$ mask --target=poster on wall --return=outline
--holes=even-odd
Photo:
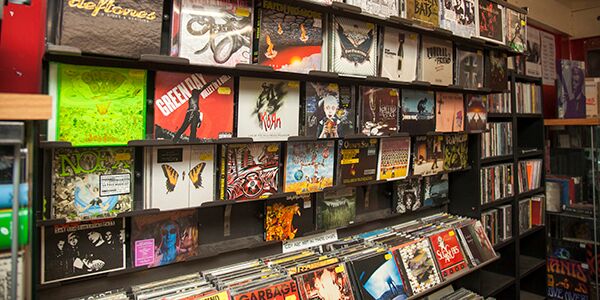
[[[554,35],[540,30],[541,50],[541,57],[542,73],[543,85],[549,85],[554,86],[556,78],[557,78],[556,71],[555,56],[556,58],[555,39]]]
[[[548,276],[547,285],[547,295],[549,299],[589,299],[590,293],[590,285],[585,271],[584,266],[581,262],[553,257],[549,257],[547,261],[547,272]]]
[[[541,45],[540,38],[540,32],[538,29],[528,26],[527,31],[527,45],[526,66],[526,75],[536,77],[542,77]]]

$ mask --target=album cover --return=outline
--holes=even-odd
[[[394,180],[408,177],[410,160],[411,138],[409,137],[395,137],[391,138],[380,139],[380,144],[378,162],[378,173],[377,180]]]
[[[435,105],[434,92],[432,91],[413,90],[403,89],[402,92],[402,99],[401,108],[402,112],[400,124],[400,131],[409,133],[412,135],[423,135],[435,130]]]
[[[237,137],[251,137],[255,141],[272,141],[285,140],[290,136],[297,136],[299,129],[299,115],[298,111],[299,103],[299,82],[295,81],[241,77],[239,84],[239,102],[237,108]]]
[[[382,77],[386,77],[392,80],[410,82],[416,80],[417,70],[417,64],[419,51],[419,34],[398,29],[391,27],[382,27],[382,43],[380,57],[380,73]]]
[[[126,265],[125,242],[125,229],[124,218],[77,222],[41,227],[41,283],[45,284],[94,275],[125,269]]]
[[[356,211],[356,187],[347,187],[338,190],[325,192],[322,194],[323,199],[319,199],[316,202],[316,230],[327,230],[345,226],[354,222]]]
[[[194,209],[189,210],[184,210],[168,212],[162,212],[158,214],[148,215],[142,215],[133,217],[131,223],[131,246],[132,267],[138,267],[143,266],[154,267],[188,260],[188,259],[198,255],[199,247],[198,239],[199,237],[198,212]]]
[[[186,146],[176,146],[154,147],[146,149],[148,162],[148,175],[147,184],[151,184],[147,188],[150,193],[147,206],[151,208],[158,208],[162,210],[177,209],[200,206],[205,202],[213,201],[214,197],[215,147],[211,145],[188,145]]]
[[[443,166],[445,171],[451,171],[463,169],[468,167],[468,134],[453,134],[449,135],[444,135],[444,144],[443,148],[444,158],[444,162]]]
[[[527,29],[526,53],[525,58],[525,75],[529,76],[538,77],[542,77],[541,44],[541,40],[540,31],[533,27],[528,26]]]
[[[296,276],[296,281],[298,282],[301,299],[328,299],[351,300],[355,300],[353,293],[350,280],[344,262],[319,269]]]
[[[254,143],[250,144],[231,144],[223,145],[221,150],[222,154],[220,170],[221,176],[219,185],[220,189],[219,199],[224,200],[247,200],[261,198],[274,194],[278,192],[280,148],[280,144],[276,143]]]
[[[493,42],[503,44],[505,43],[504,26],[504,22],[505,14],[503,6],[489,0],[479,0],[479,22],[478,33],[479,37]]]
[[[509,8],[505,8],[506,16],[506,27],[505,31],[506,37],[506,45],[510,47],[514,51],[522,53],[526,51],[526,44],[527,36],[526,32],[527,26],[527,14],[523,14]]]
[[[585,64],[583,61],[561,60],[557,62],[558,90],[558,118],[585,118],[586,114],[586,110],[585,103],[586,99],[585,92]]]
[[[420,65],[419,70],[420,75],[418,79],[438,85],[451,85],[453,82],[453,46],[452,41],[448,41],[424,36],[422,38],[421,52],[419,60]]]
[[[430,241],[443,278],[446,279],[468,271],[468,266],[462,252],[459,240],[458,240],[457,235],[454,229],[449,229],[429,236]]]
[[[334,72],[348,74],[370,76],[376,76],[377,72],[377,27],[375,24],[341,17],[332,16],[331,39],[332,44],[329,45],[331,53],[329,60],[329,71]]]
[[[90,66],[62,64],[56,64],[56,83],[55,116],[48,128],[54,127],[55,131],[49,130],[49,140],[67,141],[76,146],[111,146],[126,145],[129,140],[145,139],[146,97],[146,71],[140,70]]]
[[[267,0],[256,0],[257,14],[255,21],[256,27],[253,51],[253,62],[262,65],[270,66],[276,70],[307,73],[311,70],[321,70],[321,55],[323,40],[323,17],[322,13],[284,3]]]
[[[459,49],[457,47],[456,54],[456,85],[472,89],[482,88],[484,81],[484,67],[483,50],[478,50],[475,52]]]
[[[171,48],[171,55],[187,58],[193,64],[213,65],[227,67],[234,67],[239,63],[251,63],[252,16],[252,0],[244,0],[228,1],[224,0],[176,0],[174,4],[172,19]]]
[[[285,192],[294,192],[298,194],[318,192],[327,187],[333,186],[334,175],[335,155],[335,141],[331,140],[326,141],[304,142],[288,142],[285,163],[284,184],[283,188]]]
[[[387,210],[393,211],[392,202],[393,201],[389,201],[393,198],[393,188],[394,182],[383,182],[385,183],[372,184],[366,185],[362,187],[357,189],[358,194],[357,199],[357,215],[373,212]]]
[[[488,54],[485,58],[485,73],[484,75],[485,87],[498,91],[502,91],[507,90],[508,75],[507,64],[507,54],[504,52],[493,50],[489,50]]]
[[[301,236],[306,232],[314,231],[314,219],[313,215],[311,194],[278,199],[270,199],[265,202],[265,217],[264,219],[265,241],[277,241],[290,240]]]
[[[463,94],[455,93],[437,92],[436,95],[436,132],[458,132],[464,130],[464,101]]]
[[[423,177],[423,206],[432,206],[444,201],[448,199],[449,191],[449,187],[448,176],[445,174],[438,174],[438,175]]]
[[[234,85],[234,79],[228,75],[216,76],[208,76],[197,73],[193,74],[185,73],[176,73],[156,71],[154,102],[154,138],[172,140],[176,142],[196,142],[202,139],[212,139],[232,137],[233,127]]]
[[[51,213],[50,218],[59,219],[63,218],[69,221],[97,218],[113,217],[122,212],[133,210],[134,156],[134,149],[122,147],[105,147],[103,148],[63,148],[55,149],[52,155],[51,204]]]
[[[399,0],[382,0],[384,1],[376,0],[346,0],[345,3],[360,7],[363,13],[374,15],[378,17],[384,18],[388,18],[392,16],[398,16],[399,12],[398,4]]]
[[[78,48],[84,53],[117,56],[137,59],[142,54],[159,54],[160,50],[161,32],[163,17],[163,0],[121,0],[116,3],[112,1],[105,1],[97,3],[93,1],[63,1],[62,10],[60,14],[60,23],[57,36],[57,44],[71,46]]]
[[[361,130],[363,134],[371,136],[379,136],[398,132],[398,113],[399,99],[398,90],[394,88],[370,87],[360,86],[361,104]]]
[[[362,299],[367,300],[402,300],[407,299],[409,295],[403,281],[402,276],[393,256],[390,252],[384,252],[368,257],[354,260],[351,262],[354,276],[357,285]]]
[[[423,206],[422,192],[421,188],[422,184],[421,182],[422,178],[417,176],[412,178],[406,179],[400,181],[394,182],[393,195],[393,205],[395,213],[401,214],[417,210]]]
[[[266,299],[265,295],[274,295],[271,299],[275,300],[294,299],[300,299],[299,288],[295,280],[291,279],[286,281],[276,282],[275,284],[260,286],[246,290],[236,295],[232,295],[231,299],[234,300],[261,299]]]
[[[427,239],[420,239],[422,240],[412,241],[402,246],[397,250],[400,255],[400,261],[404,269],[413,294],[418,294],[429,289],[434,286],[441,283],[440,273],[436,267],[434,259],[434,255],[431,250],[430,245]]]
[[[338,141],[338,150],[340,154],[338,170],[338,177],[342,184],[350,184],[358,182],[366,182],[376,180],[377,174],[378,143],[378,139],[349,139]]]
[[[440,8],[439,10],[440,18],[439,22],[440,28],[446,29],[450,31],[455,35],[470,38],[476,35],[476,26],[477,8],[478,8],[476,0],[444,0],[440,2]]]
[[[424,176],[433,175],[443,171],[444,167],[444,137],[433,135],[431,136],[416,136],[413,145],[413,149],[412,153],[413,159],[413,175],[420,175]]]
[[[354,134],[356,126],[356,107],[355,90],[354,86],[348,85],[339,85],[336,83],[327,83],[307,82],[305,96],[305,118],[304,131],[306,136],[314,136],[320,138],[334,138],[343,137],[348,134]]]
[[[476,131],[481,131],[486,130],[487,118],[487,95],[482,95],[466,94],[467,104],[467,130],[471,132]]]
[[[425,26],[434,28],[439,26],[439,9],[438,0],[406,0],[406,19],[413,21]]]
[[[490,241],[487,236],[483,227],[480,221],[477,221],[461,227],[456,230],[463,241],[463,245],[466,245],[465,249],[469,256],[473,265],[476,266],[481,264],[497,256]]]

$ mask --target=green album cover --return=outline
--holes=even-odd
[[[62,141],[69,141],[75,146],[101,146],[126,145],[129,140],[143,139],[145,135],[146,70],[142,70],[58,64],[57,88],[56,139]]]

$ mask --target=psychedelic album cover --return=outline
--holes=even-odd
[[[561,60],[557,62],[558,90],[558,118],[585,118],[586,111],[585,106],[585,63],[582,61]]]
[[[291,299],[300,299],[299,289],[297,284],[295,280],[292,279],[284,281],[278,281],[273,284],[262,285],[243,291],[238,294],[232,295],[230,299],[235,300],[260,299],[267,299],[266,295],[277,295],[268,299],[278,300]]]
[[[496,253],[487,235],[483,226],[479,220],[457,229],[460,237],[463,241],[463,245],[467,245],[465,247],[473,265],[476,266],[496,257]]]
[[[133,210],[134,154],[134,149],[122,147],[104,147],[102,148],[61,148],[54,150],[52,157],[51,202],[52,207],[50,218],[59,219],[63,218],[71,221],[96,218],[113,217],[119,213]]]
[[[476,131],[481,131],[486,130],[487,118],[487,95],[480,95],[466,94],[467,104],[467,130],[471,132]]]
[[[415,21],[425,26],[434,28],[439,26],[439,8],[438,4],[439,0],[406,0],[406,17],[408,20]]]
[[[418,175],[427,176],[436,174],[444,170],[444,149],[443,151],[444,144],[444,136],[430,135],[432,136],[416,136],[413,145],[413,175]]]
[[[479,37],[496,43],[504,44],[504,22],[505,14],[503,6],[489,0],[479,0],[479,22],[478,33]]]
[[[330,299],[351,300],[355,300],[353,293],[350,280],[344,263],[340,263],[295,276],[298,283],[301,299]]]
[[[409,297],[403,282],[401,273],[392,254],[389,251],[364,258],[360,258],[351,262],[356,283],[359,287],[360,294],[364,300],[403,300]]]
[[[542,77],[541,47],[541,40],[540,31],[533,27],[527,26],[527,45],[526,49],[525,62],[525,75],[529,76],[538,77]]]
[[[484,67],[485,72],[484,77],[485,87],[498,91],[502,91],[507,90],[508,75],[507,60],[507,56],[506,52],[497,51],[493,50],[489,50],[488,55],[485,56],[485,62]]]
[[[393,180],[405,178],[408,176],[410,159],[411,139],[408,135],[407,137],[401,137],[385,138],[380,140],[380,146],[379,151],[377,180]]]
[[[399,95],[398,90],[394,88],[372,87],[360,86],[361,104],[361,132],[366,135],[373,136],[379,136],[398,132],[398,117]]]
[[[378,139],[350,139],[348,140],[339,140],[338,150],[340,154],[338,170],[339,177],[342,184],[350,184],[358,182],[364,182],[376,180],[377,175]]]
[[[323,199],[318,199],[316,202],[316,230],[327,230],[345,226],[353,223],[356,215],[356,187],[346,187],[338,190],[324,192],[322,195]]]
[[[305,118],[304,131],[306,136],[314,136],[320,138],[338,138],[355,132],[356,120],[356,107],[355,90],[354,86],[348,85],[339,85],[336,83],[327,83],[307,82],[305,96]]]
[[[419,43],[420,39],[419,34],[398,29],[391,27],[382,27],[383,35],[382,33],[383,45],[381,51],[380,73],[382,77],[386,77],[392,80],[410,82],[416,80]]]
[[[70,142],[75,146],[109,146],[126,145],[129,140],[145,139],[146,97],[146,71],[142,70],[57,64],[56,111],[56,125],[55,140]],[[51,131],[49,135],[55,135]]]
[[[45,284],[89,276],[125,269],[126,265],[125,226],[123,218],[96,220],[41,227],[41,283]]]
[[[549,299],[593,299],[598,297],[593,281],[596,280],[597,272],[594,272],[594,265],[596,260],[592,257],[590,261],[585,262],[580,260],[568,259],[562,256],[556,257],[548,257],[547,264],[547,294]],[[589,250],[593,253],[595,251]]]
[[[234,84],[234,79],[227,75],[217,76],[206,76],[201,74],[177,73],[156,71],[154,109],[154,138],[159,139],[167,139],[176,142],[196,142],[202,139],[214,139],[231,137],[233,130]]]
[[[456,84],[465,88],[475,89],[483,87],[484,79],[484,65],[483,50],[478,50],[474,52],[460,49],[456,49]]]
[[[423,177],[423,193],[424,191],[423,200],[423,206],[433,206],[443,201],[448,199],[449,190],[449,186],[448,177],[446,174],[438,174],[438,175]]]
[[[136,216],[132,218],[131,225],[131,246],[132,267],[138,267],[143,266],[154,267],[184,261],[194,256],[198,255],[199,237],[198,212],[194,209],[189,210],[184,210],[168,212],[162,212],[158,214]]]
[[[377,27],[375,24],[341,17],[333,16],[331,31],[332,39],[332,45],[330,45],[330,71],[344,74],[348,74],[370,76],[376,76],[377,72],[377,47],[378,43],[377,36]]]
[[[146,149],[149,162],[147,169],[150,174],[147,183],[151,185],[147,188],[150,192],[148,207],[164,210],[177,209],[200,206],[202,203],[214,200],[213,188],[215,183],[214,176],[215,169],[214,165],[215,145],[187,145],[183,146],[153,147]]]
[[[440,3],[440,19],[439,24],[441,28],[449,30],[455,35],[461,36],[466,38],[470,38],[476,35],[476,30],[477,4],[477,0],[442,0]]]
[[[172,28],[171,55],[187,58],[191,64],[214,65],[226,67],[234,67],[239,63],[251,63],[252,20],[252,0],[179,0],[174,2],[174,7],[172,19]]]
[[[526,31],[527,27],[527,15],[518,12],[509,8],[505,8],[506,16],[507,20],[506,24],[507,28],[505,29],[506,39],[506,45],[510,47],[514,51],[522,53],[525,52],[526,46],[527,35]]]
[[[257,17],[255,21],[257,27],[254,42],[254,63],[273,67],[276,70],[307,73],[311,70],[321,70],[321,55],[323,39],[323,17],[321,13],[303,8],[268,0],[257,0]]]
[[[444,164],[443,162],[444,171],[451,171],[463,169],[468,167],[468,134],[453,134],[444,136],[443,156]]]
[[[398,4],[399,0],[346,0],[345,3],[360,7],[363,13],[374,15],[378,17],[384,18],[388,18],[392,16],[398,16],[399,12]]]
[[[295,81],[241,77],[239,84],[239,102],[237,108],[237,137],[251,137],[255,141],[277,141],[286,140],[290,136],[297,136],[299,129],[299,82]]]
[[[458,132],[464,130],[464,103],[463,94],[456,93],[436,92],[436,132]]]
[[[57,39],[58,44],[76,47],[87,53],[124,57],[137,59],[142,54],[159,54],[160,50],[161,32],[163,16],[163,0],[120,0],[115,3],[115,1],[62,1],[61,23],[58,30]]]
[[[453,82],[453,45],[452,41],[441,40],[425,36],[422,37],[421,53],[419,61],[420,66],[419,71],[419,79],[437,85],[451,85]]]
[[[279,170],[279,161],[281,152],[279,143],[253,143],[251,144],[229,144],[222,147],[221,171],[220,196],[220,200],[247,200],[267,197],[278,192]]]
[[[333,186],[335,159],[335,141],[331,140],[326,141],[306,142],[288,142],[287,147],[285,163],[284,184],[284,193],[293,192],[300,194],[318,192],[327,187]]]
[[[394,182],[393,195],[394,208],[394,212],[400,214],[418,210],[420,208],[423,206],[421,185],[422,186],[422,177],[412,177],[414,178],[405,179],[400,181]]]
[[[465,272],[469,269],[465,258],[463,255],[458,237],[454,229],[449,229],[429,236],[429,238],[443,278],[446,279]]]
[[[441,283],[441,278],[438,270],[435,265],[434,256],[431,250],[430,245],[427,239],[421,239],[404,245],[398,249],[403,267],[406,272],[407,281],[410,285],[413,294],[417,294],[429,289],[437,284]]]
[[[402,89],[402,99],[401,108],[402,112],[400,124],[400,131],[409,133],[412,135],[423,135],[435,130],[435,100],[433,91],[412,90]]]
[[[265,217],[264,219],[265,241],[277,241],[290,240],[301,236],[306,232],[314,231],[314,220],[313,216],[311,194],[278,199],[270,199],[265,202]]]

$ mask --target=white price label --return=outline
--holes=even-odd
[[[101,197],[118,195],[129,194],[131,191],[131,174],[114,174],[110,175],[101,175],[100,178],[100,193],[99,193]]]
[[[298,238],[291,240],[282,242],[282,252],[287,253],[309,248],[329,243],[338,240],[337,231],[335,230],[331,230],[329,231],[315,235]]]

